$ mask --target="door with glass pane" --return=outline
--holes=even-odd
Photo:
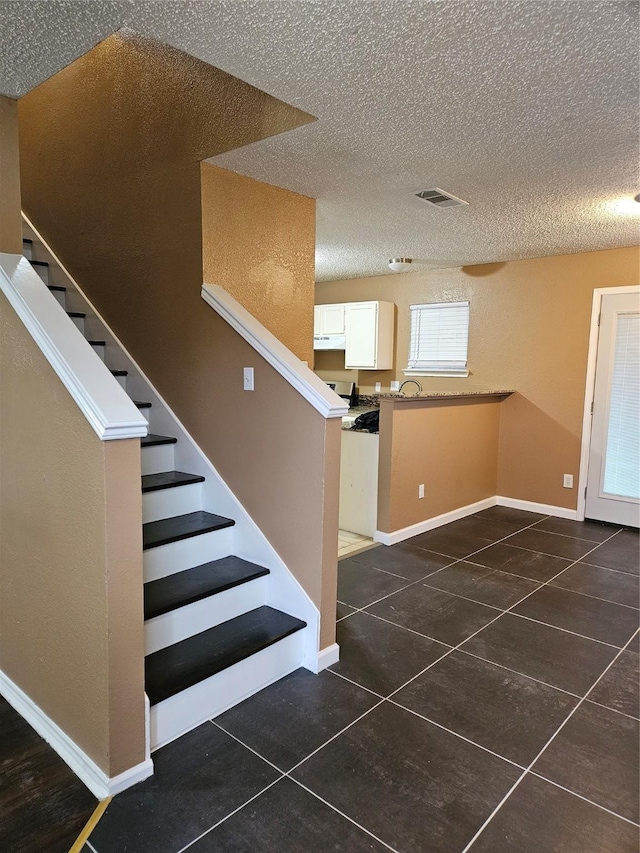
[[[640,294],[635,293],[603,295],[602,300],[598,341],[585,517],[594,519],[638,527],[640,523]]]

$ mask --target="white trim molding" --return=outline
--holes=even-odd
[[[593,294],[585,388],[579,474],[576,518],[581,521],[585,519],[587,481],[591,439],[592,419],[592,405],[594,401],[595,385],[595,379],[600,316],[603,296],[636,293],[640,292],[640,285],[630,285],[626,286],[599,288],[594,289]]]
[[[315,667],[312,667],[312,671],[317,674],[333,664],[338,663],[340,655],[340,649],[339,644],[335,643],[320,650],[317,654]]]
[[[577,520],[577,510],[554,505],[550,505],[524,500],[511,498],[503,496],[497,496],[496,501],[496,505],[546,515],[573,520]]]
[[[374,541],[387,545],[392,545],[417,535],[439,527],[454,521],[476,513],[482,510],[496,505],[498,499],[493,496],[431,518],[392,532],[387,533],[376,530],[374,534]]]
[[[4,673],[0,670],[0,693],[9,703],[26,721],[55,751],[61,758],[99,800],[112,796],[151,776],[153,772],[153,763],[150,756],[137,765],[113,777],[109,777],[57,724],[50,719],[40,707],[33,702],[27,694]]]
[[[201,290],[201,297],[293,387],[299,392],[304,399],[326,418],[342,417],[348,413],[348,407],[340,397],[325,384],[304,362],[299,359],[226,291],[221,286],[204,283]]]
[[[0,253],[0,288],[33,339],[76,403],[93,429],[102,441],[146,436],[148,424],[119,383],[89,344],[75,324],[25,258],[16,254]]]

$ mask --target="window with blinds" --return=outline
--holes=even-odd
[[[411,321],[409,355],[406,373],[468,375],[467,366],[468,335],[469,325],[469,301],[414,305],[410,305]]]
[[[640,314],[620,314],[617,319],[615,346],[610,392],[610,405],[604,475],[604,493],[612,495],[639,499],[640,493]]]

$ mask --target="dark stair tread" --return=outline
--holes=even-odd
[[[113,376],[128,376],[128,370],[113,369],[109,372],[111,372]]]
[[[48,289],[52,291],[61,292],[66,292],[67,288],[63,286],[51,285],[47,285]]]
[[[200,510],[195,512],[185,514],[143,524],[143,546],[144,550],[232,526],[236,524],[234,520]]]
[[[268,569],[234,556],[229,556],[144,584],[144,616],[146,620],[162,615],[178,608],[198,601],[269,574]]]
[[[29,263],[33,266],[38,266],[49,267],[49,263],[47,262],[40,261],[36,260],[30,260]]]
[[[33,240],[28,238],[22,238],[22,243],[25,244],[31,245],[33,244]]]
[[[71,317],[82,318],[86,318],[86,313],[80,312],[67,312],[68,316]]]
[[[187,485],[204,482],[205,478],[204,476],[174,470],[154,474],[144,475],[141,477],[142,483],[142,492],[145,493]]]
[[[156,434],[149,434],[146,436],[141,438],[141,447],[149,447],[177,443],[177,438],[173,437]]]
[[[145,686],[152,706],[204,680],[270,646],[306,626],[305,622],[268,606],[258,608],[149,655],[145,660]]]
[[[140,409],[145,408],[149,408],[153,407],[151,402],[138,401],[133,400],[134,404]]]
[[[106,342],[103,340],[88,340],[89,344],[93,346],[106,346]]]

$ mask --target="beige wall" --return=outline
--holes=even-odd
[[[393,532],[496,494],[501,402],[480,397],[474,400],[422,401],[395,403],[388,399],[381,403],[381,427],[380,431],[378,529],[385,532]],[[422,483],[425,487],[425,498],[418,499],[418,487]]]
[[[145,760],[140,466],[139,440],[100,441],[4,297],[0,295],[0,667],[106,774],[113,776]]]
[[[22,239],[21,228],[18,124],[17,101],[0,95],[0,252],[22,254]]]
[[[224,287],[298,357],[313,364],[312,336],[313,330],[315,233],[315,200],[203,163],[201,169],[202,195],[203,268],[205,281]]]
[[[173,49],[119,37],[112,37],[20,101],[24,206],[30,218],[210,459],[322,612],[323,645],[333,643],[337,538],[339,424],[327,423],[202,300],[201,158],[308,121],[312,118]],[[305,355],[312,336],[314,203],[309,199],[204,165],[205,271],[210,283],[228,285],[235,296]],[[255,366],[255,392],[242,391],[242,367]],[[277,291],[284,286],[294,303],[283,308]]]
[[[635,284],[640,280],[640,257],[637,247],[534,259],[481,266],[321,283],[316,286],[316,303],[377,299],[393,301],[398,306],[396,362],[394,371],[360,371],[356,378],[361,392],[371,392],[378,380],[388,392],[391,379],[403,380],[408,348],[410,303],[464,300],[471,300],[469,347],[470,376],[466,379],[420,378],[425,390],[448,390],[512,388],[517,392],[503,404],[498,469],[498,491],[500,495],[575,509],[592,292],[594,288]],[[336,353],[316,353],[316,368],[324,377],[336,372],[340,364]],[[576,487],[572,490],[562,488],[563,473],[573,473]]]

